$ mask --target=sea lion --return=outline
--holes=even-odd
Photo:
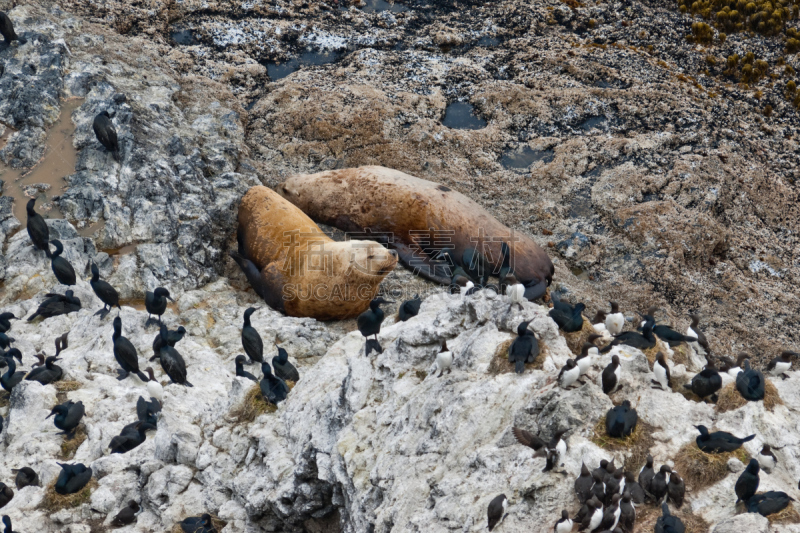
[[[257,186],[250,189],[241,200],[238,215],[239,224],[237,235],[239,250],[230,254],[243,270],[254,289],[271,307],[292,316],[310,317],[322,320],[355,317],[365,310],[376,295],[381,281],[397,264],[397,254],[372,241],[354,241],[336,242],[323,233],[317,225],[298,208],[267,187]]]
[[[279,194],[301,209],[316,221],[334,226],[342,230],[359,234],[359,238],[374,238],[396,250],[402,262],[424,277],[443,284],[450,284],[452,280],[451,270],[444,264],[435,260],[443,249],[453,249],[457,259],[466,264],[465,257],[484,257],[491,274],[498,275],[503,267],[502,242],[510,246],[511,270],[518,281],[525,285],[525,297],[531,300],[542,296],[552,280],[554,267],[546,252],[529,237],[505,226],[474,201],[446,186],[411,176],[399,171],[377,166],[368,166],[291,177],[276,189]]]

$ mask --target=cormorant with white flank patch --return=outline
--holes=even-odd
[[[667,465],[662,465],[658,473],[653,478],[650,483],[649,491],[654,497],[656,503],[660,502],[668,494],[668,482],[672,469]]]
[[[120,527],[134,523],[136,520],[136,515],[140,510],[139,504],[134,500],[130,500],[127,506],[121,510],[119,512],[114,518],[110,524],[113,527]]]
[[[16,473],[15,484],[18,490],[28,486],[42,486],[37,473],[31,467],[24,467],[20,469],[12,469],[12,473]]]
[[[559,328],[566,332],[573,332],[580,331],[583,326],[583,321],[582,312],[585,308],[584,303],[578,303],[574,307],[565,302],[553,300],[554,307],[549,312],[549,316],[555,321]]]
[[[450,374],[452,371],[451,367],[453,359],[453,353],[448,348],[444,340],[442,346],[436,357],[435,366],[433,372],[440,372],[438,377],[442,377],[445,370]]]
[[[586,515],[583,519],[578,531],[587,531],[592,532],[599,528],[604,516],[602,505],[597,505],[596,500],[592,499],[587,501],[586,505],[588,509]]]
[[[164,371],[173,383],[181,384],[187,387],[194,387],[188,380],[185,361],[179,352],[168,344],[160,347],[159,357],[160,363]],[[165,325],[162,324],[160,328],[160,336],[164,339],[169,337],[169,333]]]
[[[149,379],[147,383],[147,390],[150,397],[154,399],[163,404],[163,388],[160,382],[155,378],[154,373],[152,367],[148,367],[144,370],[147,372]]]
[[[235,359],[235,375],[239,377],[243,377],[249,379],[253,381],[260,381],[254,375],[244,370],[243,364],[248,360],[244,355],[237,355]]]
[[[263,377],[260,383],[260,388],[264,399],[273,404],[277,405],[286,399],[289,393],[288,385],[284,381],[278,377],[273,375],[269,364],[265,362],[261,364]]]
[[[85,413],[85,409],[81,401],[75,402],[69,400],[64,403],[54,406],[47,418],[55,415],[54,424],[58,429],[62,430],[63,434],[67,435],[67,439],[71,439],[74,435],[75,430],[80,423]]]
[[[26,226],[29,236],[35,247],[45,252],[48,259],[51,255],[49,248],[49,229],[43,217],[35,211],[35,198],[29,200],[26,206],[27,218],[27,224]]]
[[[174,302],[167,288],[159,287],[152,292],[148,291],[145,294],[145,307],[148,313],[148,319],[145,324],[146,328],[152,321],[151,315],[157,315],[159,325],[162,324],[162,316],[165,312],[167,308],[167,300]]]
[[[91,268],[92,276],[90,284],[97,297],[104,303],[104,308],[98,311],[95,315],[100,315],[102,319],[110,312],[111,308],[116,307],[121,310],[119,303],[119,293],[107,282],[100,279],[99,269],[96,264],[92,263]]]
[[[707,453],[720,453],[733,451],[741,447],[743,443],[747,442],[755,438],[755,434],[744,438],[738,438],[729,433],[721,431],[710,433],[704,425],[695,426],[701,434],[696,439],[696,443],[699,449]]]
[[[514,364],[516,373],[522,374],[524,371],[525,364],[534,362],[540,351],[539,344],[536,335],[533,331],[528,330],[529,321],[520,323],[517,329],[518,336],[508,348],[509,363]]]
[[[740,501],[747,502],[750,498],[756,494],[760,482],[759,475],[760,468],[757,459],[750,459],[750,460],[746,468],[738,478],[734,487],[737,497],[736,504]]]
[[[261,337],[257,330],[251,324],[251,315],[261,308],[250,307],[244,311],[244,321],[241,334],[242,345],[246,353],[250,359],[251,364],[264,362],[263,357],[263,342]]]
[[[210,514],[204,514],[200,517],[189,517],[180,522],[180,527],[184,533],[217,533],[216,527],[214,528]]]
[[[741,371],[742,373],[742,368],[744,360],[750,357],[746,352],[740,352],[737,357],[736,361],[726,356],[721,358],[723,364],[720,369],[721,372],[727,372],[731,377],[736,378]]]
[[[117,136],[113,123],[107,111],[102,111],[93,119],[93,130],[98,140],[113,156],[115,160],[119,161],[119,148]]]
[[[612,301],[610,302],[611,308],[611,313],[607,315],[604,322],[607,330],[612,336],[620,334],[624,328],[625,318],[623,314],[619,310],[618,302]]]
[[[635,409],[631,407],[630,401],[626,400],[620,405],[612,408],[607,412],[606,419],[606,431],[608,436],[619,439],[627,437],[635,430],[638,420],[638,416]]]
[[[722,379],[715,366],[713,358],[709,356],[707,364],[704,369],[693,377],[690,383],[684,384],[684,387],[691,390],[696,395],[702,399],[709,397],[715,402],[717,401],[717,393],[722,387]]]
[[[580,503],[583,504],[591,497],[591,489],[594,482],[591,473],[585,463],[582,463],[580,476],[576,480],[574,484],[574,489]]]
[[[654,323],[653,317],[644,314],[645,323],[641,334],[633,331],[626,331],[616,336],[612,342],[600,350],[600,353],[606,353],[616,346],[622,344],[643,350],[651,348],[656,345],[656,340],[652,330]]]
[[[685,527],[682,521],[677,517],[670,514],[668,506],[665,501],[662,505],[662,516],[657,519],[654,531],[656,533],[685,533]]]
[[[406,321],[413,317],[417,316],[422,302],[418,295],[414,295],[412,299],[402,302],[398,310],[398,315],[401,321]]]
[[[699,323],[700,317],[696,314],[692,314],[690,317],[692,321],[690,326],[687,329],[686,336],[690,337],[694,337],[698,340],[689,343],[698,354],[702,356],[710,355],[711,351],[707,340],[704,334],[699,327]]]
[[[790,505],[791,502],[795,500],[782,491],[769,491],[764,493],[755,495],[748,500],[747,505],[748,512],[753,513],[758,513],[765,517],[774,514],[778,513]]]
[[[566,365],[561,370],[557,379],[562,388],[566,389],[576,382],[580,376],[580,369],[574,359],[568,359]]]
[[[4,38],[5,44],[9,44],[13,41],[18,39],[13,27],[13,23],[5,12],[0,11],[0,33]]]
[[[300,378],[299,374],[297,370],[288,359],[288,352],[282,347],[278,346],[278,355],[272,358],[272,365],[276,376],[286,381],[298,382]]]
[[[80,463],[72,464],[68,464],[56,463],[63,468],[57,479],[55,486],[55,491],[62,495],[73,494],[80,491],[91,479],[93,470]]]
[[[764,444],[757,457],[760,467],[768,473],[771,473],[774,467],[778,462],[777,458],[774,454],[769,444]]]
[[[19,320],[13,313],[9,312],[0,313],[0,333],[5,333],[10,330],[11,326],[10,320]]]
[[[625,473],[626,482],[625,485],[625,491],[629,493],[632,499],[635,504],[640,504],[644,503],[647,494],[639,482],[635,480],[634,473],[629,471]]]
[[[619,505],[621,495],[617,493],[614,493],[608,505],[603,512],[603,518],[599,527],[609,530],[615,529],[619,520],[621,512]]]
[[[756,401],[763,400],[765,393],[765,382],[764,377],[761,371],[751,368],[749,360],[745,358],[743,371],[736,376],[736,387],[742,397],[749,401]]]
[[[60,359],[55,356],[45,358],[45,366],[36,368],[30,371],[25,378],[26,381],[36,381],[44,385],[52,383],[61,379],[63,375],[63,370],[54,362]]]
[[[369,309],[360,314],[357,319],[357,326],[361,334],[367,339],[365,347],[365,355],[368,356],[373,349],[380,354],[383,350],[378,342],[377,335],[380,331],[380,328],[385,316],[384,311],[380,309],[380,305],[393,302],[385,300],[379,296],[371,301],[369,305]],[[369,335],[375,337],[374,342],[370,343]]]
[[[121,335],[122,327],[122,323],[121,319],[118,315],[113,322],[113,328],[114,332],[112,336],[113,346],[113,353],[116,360],[121,368],[118,372],[120,374],[117,379],[121,381],[127,377],[132,373],[137,375],[141,381],[147,382],[148,378],[139,368],[138,353],[133,344],[125,337]]]
[[[622,496],[620,507],[621,512],[619,522],[619,526],[624,533],[633,533],[635,524],[636,514],[634,503],[636,503],[632,493],[626,489]]]
[[[72,290],[67,290],[64,295],[53,293],[45,294],[46,298],[39,306],[36,312],[27,319],[29,323],[39,316],[45,319],[78,311],[81,309],[81,303],[79,298],[75,297]]]
[[[672,502],[675,506],[679,508],[683,505],[685,494],[685,483],[678,473],[673,471],[670,476],[667,488],[667,499]]]
[[[573,528],[573,521],[569,518],[569,514],[567,510],[562,510],[562,514],[560,519],[556,523],[553,529],[554,533],[570,533]]]
[[[602,388],[604,393],[609,394],[616,390],[621,384],[621,369],[619,357],[616,355],[612,355],[612,361],[603,371],[601,377]]]
[[[121,454],[126,453],[142,444],[146,439],[146,431],[152,429],[156,429],[156,427],[146,422],[137,422],[132,428],[123,430],[121,434],[112,439],[108,447],[111,453],[117,453]]]
[[[57,239],[55,239],[50,242],[55,246],[55,250],[51,255],[51,268],[56,278],[61,285],[71,286],[76,284],[76,275],[74,269],[67,259],[62,257],[63,249],[63,244]]]
[[[26,372],[24,371],[16,371],[16,364],[13,358],[12,351],[20,351],[15,348],[5,354],[5,359],[7,366],[7,370],[0,378],[0,384],[6,391],[11,392],[15,386],[21,382],[25,376]]]
[[[789,376],[784,373],[790,370],[792,362],[792,357],[797,357],[799,354],[793,351],[783,351],[779,356],[771,360],[766,368],[766,369],[771,375],[776,376],[781,375],[783,379],[787,379]]]
[[[0,481],[0,508],[1,508],[8,504],[14,496],[14,491],[4,483]]]
[[[656,356],[656,360],[653,365],[653,372],[656,378],[650,381],[657,386],[661,389],[666,391],[671,389],[671,377],[670,370],[665,357],[663,353],[659,351]]]
[[[508,500],[504,494],[500,494],[491,500],[488,506],[487,517],[488,515],[488,530],[491,531],[498,525],[507,514]]]

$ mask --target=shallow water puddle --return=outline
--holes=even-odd
[[[486,121],[474,113],[474,108],[471,104],[463,102],[453,102],[446,107],[445,114],[442,124],[448,128],[477,130],[486,127],[487,123]]]
[[[398,12],[404,12],[410,10],[407,7],[397,2],[391,3],[384,0],[365,0],[366,6],[360,9],[367,13],[371,13],[383,11]]]
[[[540,161],[547,163],[553,160],[554,156],[553,150],[535,150],[526,145],[512,150],[507,150],[502,156],[500,162],[503,167],[507,169],[525,169],[529,167],[534,163]]]
[[[14,197],[13,213],[24,227],[27,219],[25,207],[30,198],[37,198],[36,210],[45,218],[63,218],[62,214],[52,201],[53,196],[59,196],[65,189],[64,177],[75,172],[77,152],[72,143],[75,127],[71,119],[72,113],[84,100],[77,99],[63,102],[58,120],[47,131],[45,156],[32,168],[12,169],[0,161],[0,179],[5,181],[2,195]]]
[[[184,30],[176,31],[170,33],[171,39],[176,43],[180,45],[194,45],[199,44],[199,41],[195,38],[193,30],[189,29]]]
[[[346,54],[347,50],[307,50],[301,54],[299,58],[295,58],[282,62],[271,61],[261,63],[266,66],[269,77],[272,81],[276,81],[286,77],[295,72],[304,66],[317,66],[336,62]]]

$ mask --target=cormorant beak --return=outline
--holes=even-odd
[[[170,296],[166,296],[166,298],[174,303],[176,301]]]
[[[51,411],[51,413],[45,418],[47,419],[54,415],[55,413],[55,411]]]

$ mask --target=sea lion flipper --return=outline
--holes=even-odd
[[[537,283],[533,282],[529,285],[526,285],[524,295],[527,300],[532,301],[541,298],[546,292],[548,285],[546,280],[543,280]]]
[[[452,279],[441,272],[441,265],[438,265],[425,253],[419,249],[414,250],[409,246],[403,243],[396,241],[392,243],[392,247],[398,254],[399,260],[416,274],[426,279],[442,284],[450,285]],[[437,266],[440,266],[439,271],[437,271]]]

